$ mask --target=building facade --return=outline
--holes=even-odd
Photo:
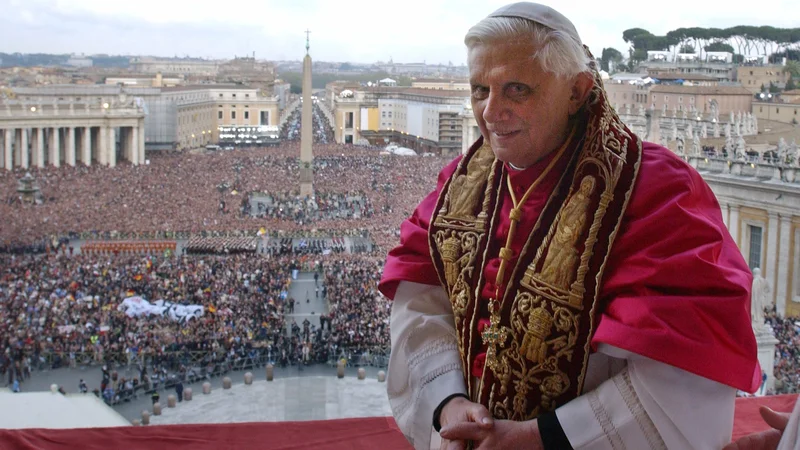
[[[55,109],[59,116],[70,116],[69,104],[73,104],[73,111],[83,111],[83,105],[89,104],[90,108],[105,104],[114,106],[122,96],[142,110],[142,141],[147,150],[182,150],[202,147],[219,141],[219,127],[277,125],[280,112],[278,98],[260,89],[235,85],[209,85],[169,87],[162,88],[98,85],[81,86],[75,85],[47,86],[32,88],[16,88],[11,91],[15,100],[26,105],[60,105]],[[5,111],[6,118],[20,113],[13,108]],[[58,118],[50,115],[48,121]]]
[[[753,97],[750,91],[741,86],[693,86],[671,85],[655,85],[650,90],[650,108],[657,110],[670,110],[685,111],[696,110],[704,114],[711,112],[712,101],[717,105],[717,111],[719,115],[726,115],[732,112],[736,113],[751,111]]]
[[[130,66],[132,72],[152,74],[158,73],[169,74],[201,74],[211,76],[216,76],[219,71],[220,65],[220,61],[184,58],[155,58],[144,57],[131,59]]]
[[[279,117],[279,99],[260,89],[235,85],[201,85],[165,88],[162,98],[168,109],[174,110],[175,122],[175,145],[177,149],[185,149],[201,147],[219,141],[220,128],[226,128],[248,126],[277,126]]]
[[[723,219],[750,268],[760,268],[762,276],[768,280],[771,287],[770,298],[780,315],[800,315],[800,185],[794,173],[800,174],[800,168],[767,165],[763,163],[743,164],[737,168],[738,163],[697,158],[693,163],[714,192],[721,206]]]
[[[412,81],[411,88],[446,90],[470,90],[470,83],[465,79],[425,79],[423,78]]]
[[[88,165],[99,164],[113,167],[124,160],[136,165],[145,163],[144,131],[144,105],[136,98],[121,94],[114,98],[106,97],[99,101],[91,97],[57,99],[49,103],[7,98],[0,102],[0,168],[8,170],[19,168],[54,166],[83,164]]]
[[[749,65],[747,66],[737,66],[735,72],[735,80],[739,82],[742,86],[746,88],[753,94],[759,93],[769,89],[771,83],[780,88],[783,88],[788,80],[788,74],[783,71],[784,67],[776,65],[758,66]]]
[[[636,110],[640,107],[649,108],[649,94],[650,84],[641,84],[637,83],[633,84],[625,82],[619,82],[607,81],[604,85],[608,100],[615,109],[620,110],[627,108]]]
[[[754,101],[752,105],[752,111],[753,115],[760,119],[769,120],[797,125],[800,121],[800,101],[791,103],[768,102]]]
[[[640,63],[639,71],[645,72],[652,77],[656,78],[660,75],[667,74],[693,74],[704,75],[719,81],[732,81],[734,77],[734,67],[731,54],[726,52],[707,52],[702,55],[694,54],[675,54],[663,51],[648,51],[648,59]]]
[[[334,126],[336,141],[342,143],[365,143],[384,146],[392,142],[422,152],[436,153],[446,155],[458,155],[462,146],[462,124],[461,115],[469,97],[469,90],[447,90],[401,87],[380,87],[376,88],[342,89],[333,100]]]

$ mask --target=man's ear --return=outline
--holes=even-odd
[[[594,79],[591,73],[587,72],[582,72],[574,77],[571,89],[569,112],[570,116],[576,113],[583,107],[594,84]]]

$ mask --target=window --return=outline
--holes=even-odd
[[[691,97],[690,98],[690,103],[693,104],[694,104],[695,100],[695,97],[693,96]]]
[[[249,94],[245,94],[245,97],[248,98],[249,98]]]
[[[759,112],[763,112],[763,107],[759,107]]]
[[[247,111],[244,111],[244,119],[247,120],[249,119],[249,111],[245,110]]]
[[[221,120],[223,119],[223,111],[218,111],[218,119]]]
[[[780,112],[779,108],[776,108],[776,114],[779,114],[779,110]]]
[[[761,264],[762,234],[762,228],[758,226],[748,225],[749,237],[749,256],[748,260],[750,269],[760,268]]]
[[[233,96],[231,97],[236,98],[236,94],[235,93],[231,95]]]
[[[231,111],[231,119],[236,119],[236,111]]]
[[[219,98],[223,98],[223,94],[221,92],[219,95]]]
[[[668,103],[669,99],[669,97],[670,96],[666,95],[664,97],[664,102]]]
[[[679,96],[678,102],[681,103],[683,103],[683,97],[681,96]]]

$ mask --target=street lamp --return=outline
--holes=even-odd
[[[108,109],[109,107],[109,103],[105,102],[104,101],[103,105],[102,105],[104,109]]]
[[[36,112],[36,110],[37,110],[35,106],[32,106],[30,109],[31,112]]]

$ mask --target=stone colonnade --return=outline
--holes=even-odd
[[[0,169],[5,169],[53,166],[58,167],[64,165],[75,166],[78,162],[87,165],[98,164],[112,167],[116,166],[118,153],[122,159],[136,165],[145,163],[145,145],[144,120],[138,120],[136,126],[86,126],[8,127],[0,124]]]

